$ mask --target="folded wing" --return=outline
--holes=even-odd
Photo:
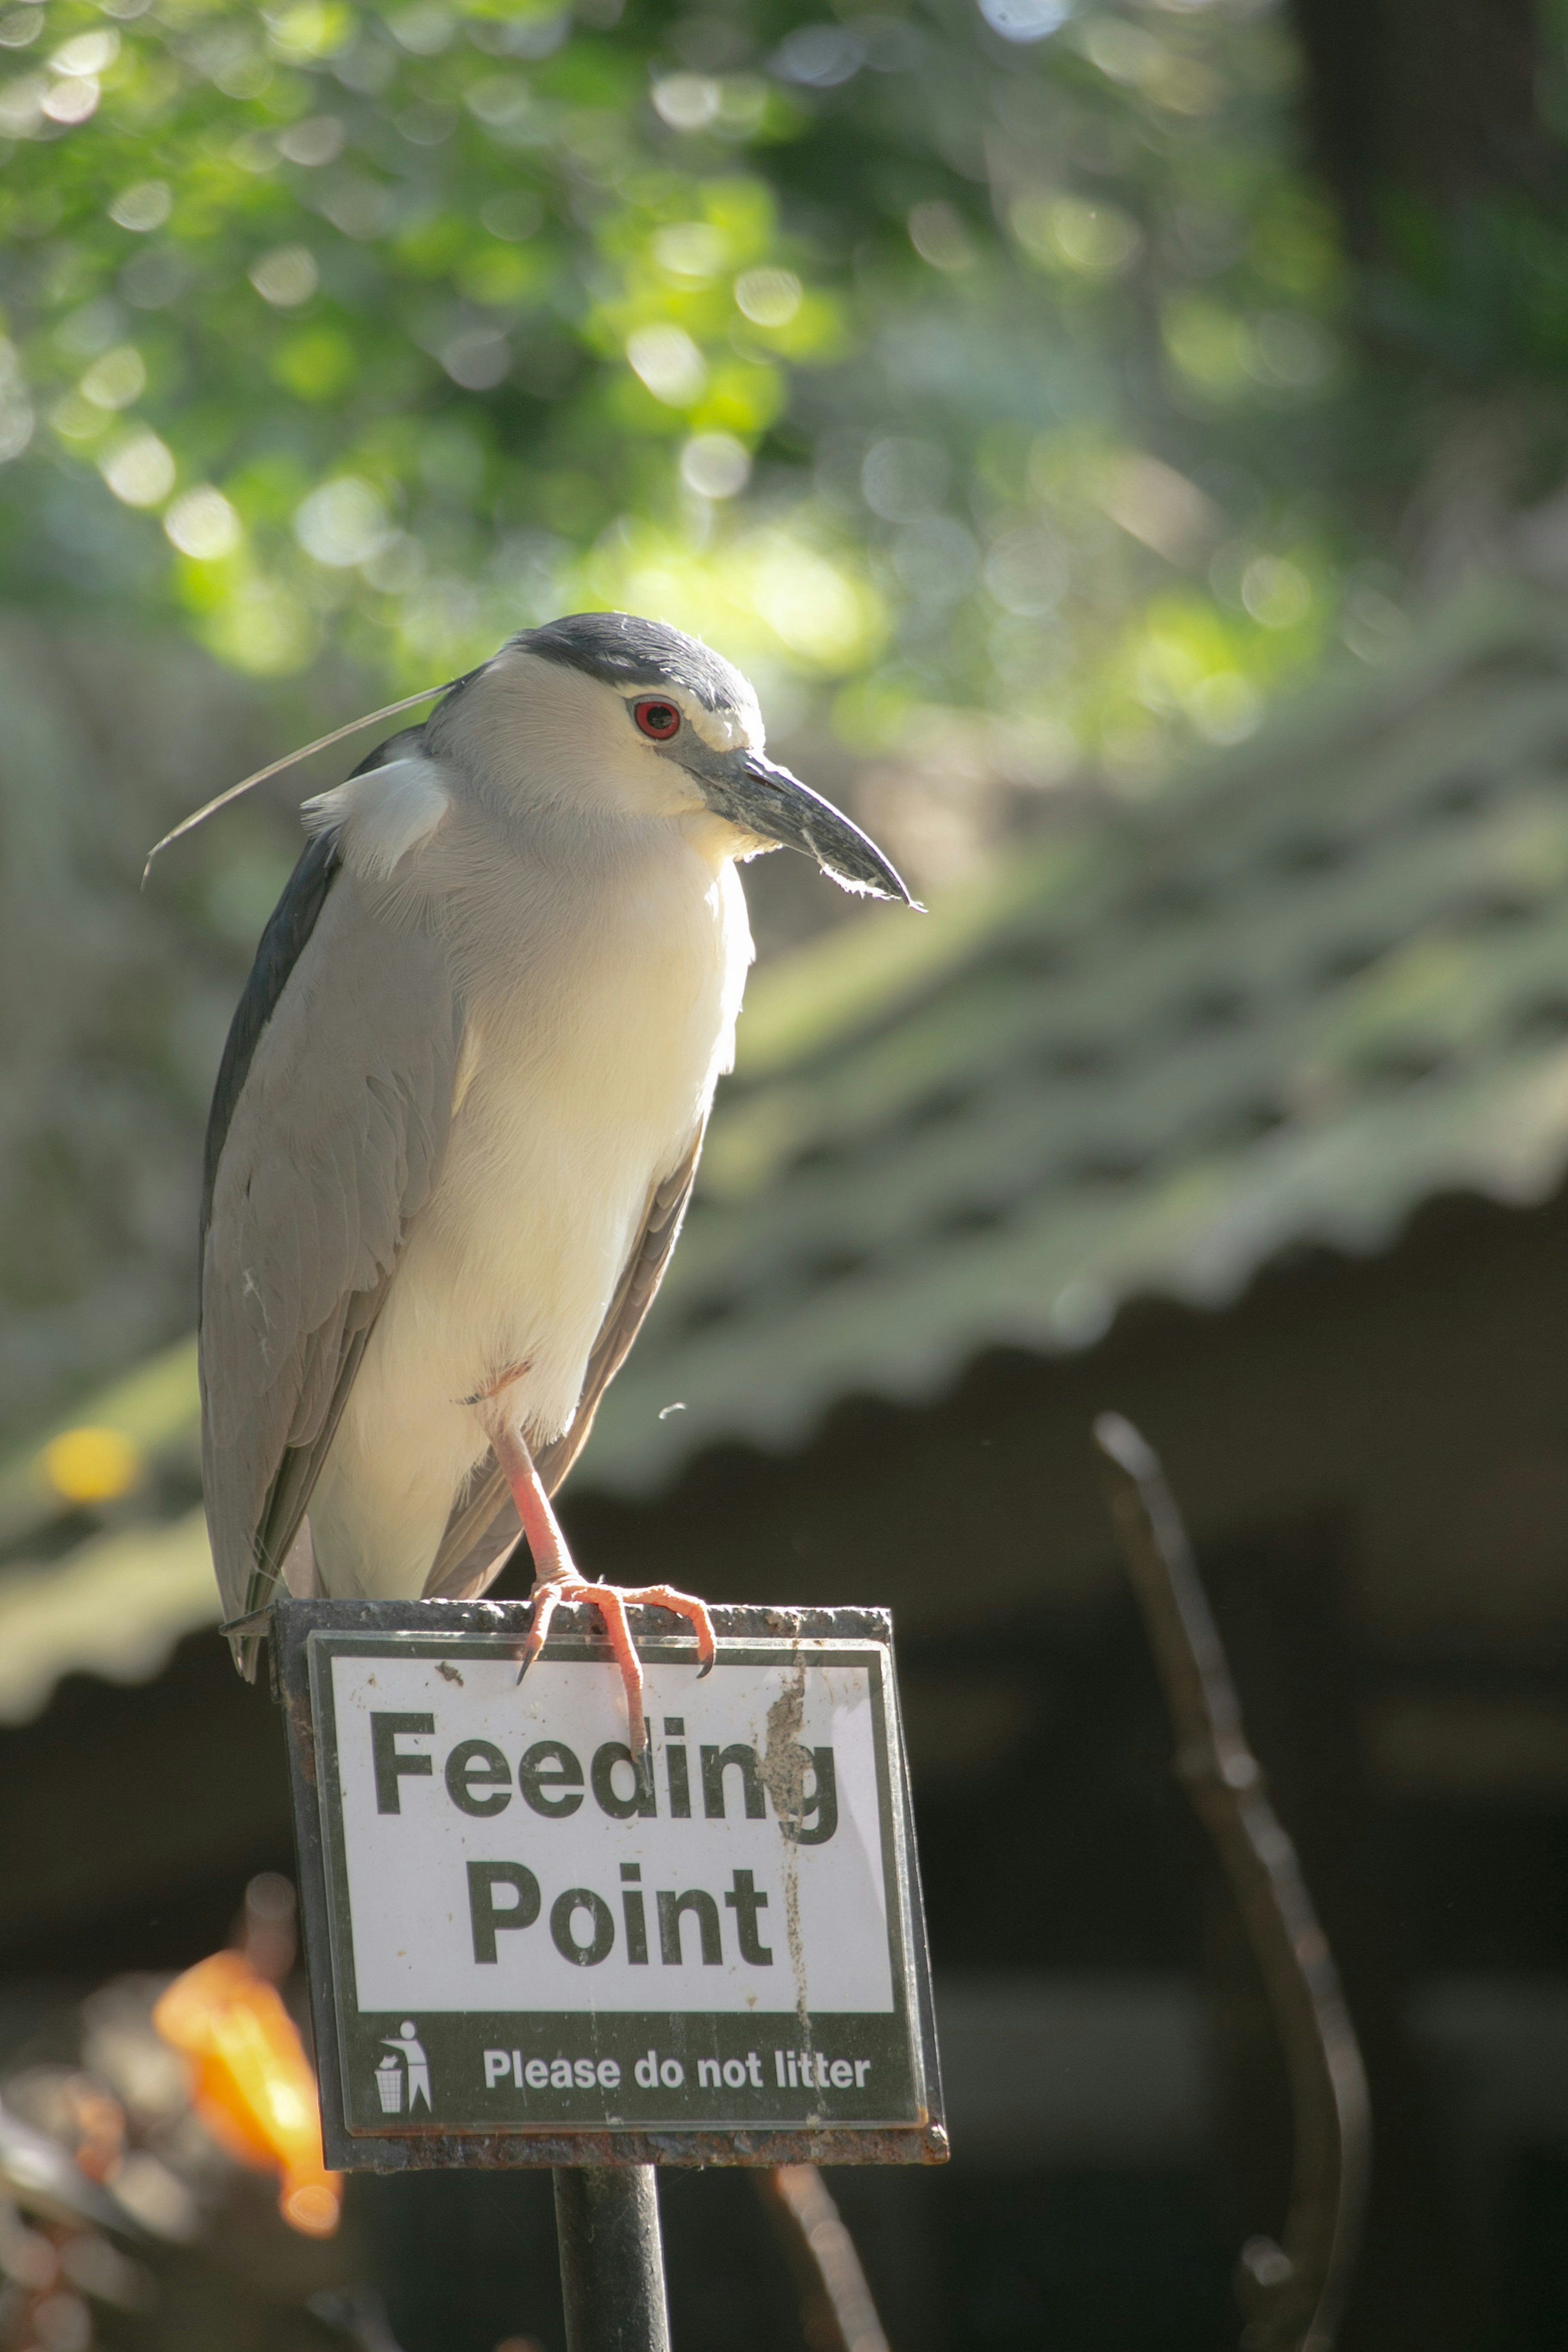
[[[267,1603],[305,1512],[412,1221],[431,1195],[447,1140],[462,1025],[445,953],[438,938],[414,920],[394,921],[322,839],[307,850],[270,923],[231,1033],[214,1106],[203,1238],[200,1348],[205,1489],[214,1556],[226,1617],[238,1617]],[[256,1643],[235,1642],[237,1659],[252,1673]]]

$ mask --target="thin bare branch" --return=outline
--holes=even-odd
[[[1182,1521],[1157,1457],[1131,1423],[1108,1413],[1094,1427],[1112,1518],[1131,1569],[1176,1737],[1175,1768],[1214,1843],[1263,1977],[1288,2071],[1295,2130],[1295,2153],[1289,2212],[1280,2242],[1254,2238],[1243,2250],[1237,2281],[1247,2321],[1240,2342],[1247,2352],[1332,2352],[1357,2253],[1370,2176],[1371,2119],[1364,2069],[1337,1972],[1291,1843],[1267,1797],[1260,1768],[1247,1744],[1237,1692]]]
[[[816,2165],[793,2163],[756,2175],[757,2185],[783,2236],[800,2294],[804,2332],[811,2352],[890,2352],[853,2240]]]

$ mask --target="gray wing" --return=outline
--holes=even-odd
[[[407,1225],[430,1196],[447,1144],[462,1024],[443,946],[427,929],[381,917],[357,877],[339,868],[251,1045],[213,1157],[210,1214],[204,1239],[200,1345],[205,1489],[214,1556],[226,1617],[237,1617],[266,1603],[298,1531],[390,1281]],[[235,1654],[252,1671],[254,1641]]]
[[[340,865],[335,844],[326,834],[315,836],[302,853],[263,932],[253,965],[228,1030],[205,1130],[200,1223],[201,1259],[210,1220],[217,1166],[237,1103],[242,1092],[258,1041],[314,929]],[[198,1261],[198,1304],[203,1268]]]
[[[341,863],[334,839],[322,833],[306,845],[262,933],[254,962],[226,1040],[205,1132],[200,1228],[204,1256],[217,1166],[233,1113],[244,1087],[258,1044],[315,928]],[[391,758],[423,748],[424,729],[405,730],[371,751],[351,773],[355,777],[385,764]]]
[[[536,1453],[536,1465],[547,1492],[553,1495],[588,1440],[602,1396],[626,1358],[658,1291],[679,1233],[693,1186],[705,1130],[700,1129],[681,1164],[653,1191],[639,1239],[629,1257],[590,1355],[576,1413],[567,1433]],[[470,1598],[484,1591],[500,1571],[521,1529],[503,1475],[492,1460],[466,1500],[456,1506],[425,1587],[426,1598]]]

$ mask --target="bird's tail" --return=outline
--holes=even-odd
[[[258,1634],[241,1635],[230,1634],[228,1638],[231,1654],[237,1671],[245,1681],[254,1684],[258,1677],[262,1637]]]
[[[219,1629],[227,1638],[236,1670],[247,1682],[255,1683],[258,1675],[261,1645],[268,1624],[271,1604],[283,1581],[276,1572],[258,1565],[252,1571],[247,1586],[245,1612],[223,1622]]]

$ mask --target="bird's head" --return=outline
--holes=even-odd
[[[681,816],[707,810],[740,838],[742,856],[781,845],[798,849],[848,890],[914,903],[890,861],[843,812],[765,755],[763,722],[754,689],[736,668],[700,642],[668,625],[618,614],[571,615],[520,635],[452,695],[426,725],[426,744],[437,756],[449,751],[537,796],[541,792],[637,816]]]

